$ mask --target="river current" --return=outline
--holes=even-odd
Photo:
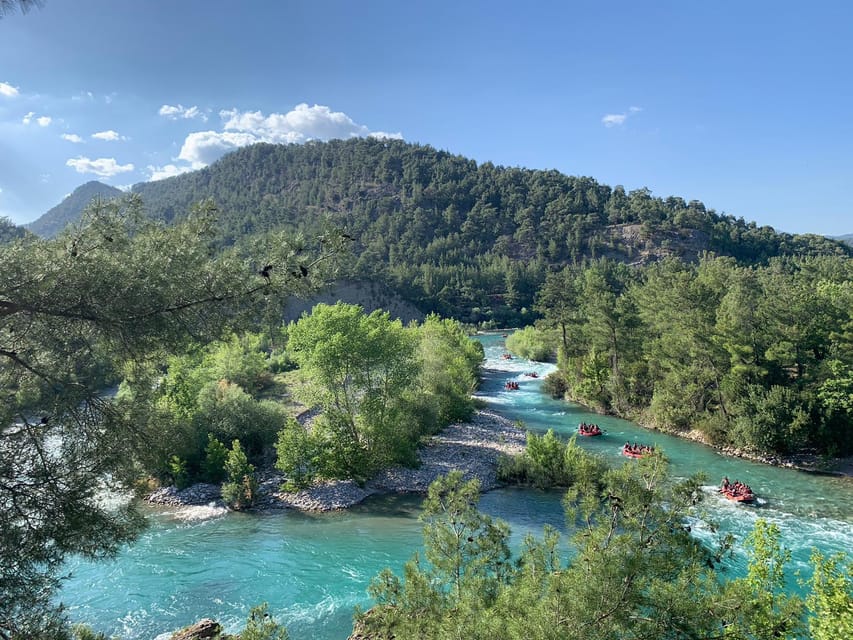
[[[151,527],[112,561],[71,560],[60,597],[73,621],[85,622],[97,630],[126,639],[167,638],[170,632],[204,617],[215,618],[231,632],[241,629],[251,606],[266,601],[277,620],[287,626],[291,639],[344,639],[350,633],[354,606],[370,606],[366,588],[371,578],[387,565],[399,573],[403,564],[422,544],[418,515],[421,498],[386,496],[373,498],[343,513],[307,514],[290,511],[257,515],[233,513],[211,507],[147,508]],[[643,429],[627,421],[589,413],[581,406],[550,399],[541,392],[542,379],[554,365],[502,359],[503,337],[492,334],[480,337],[486,351],[484,378],[478,394],[492,409],[538,433],[550,428],[568,438],[581,421],[597,423],[606,431],[603,438],[579,438],[581,446],[604,455],[612,464],[626,463],[619,450],[625,441],[653,444],[665,452],[677,477],[703,470],[708,479],[706,511],[720,529],[742,540],[758,517],[779,525],[784,544],[792,553],[790,589],[799,589],[793,574],[797,569],[808,577],[808,558],[814,546],[825,553],[853,550],[853,480],[794,471],[721,456],[709,447]],[[539,534],[546,523],[566,531],[559,493],[505,488],[482,495],[481,510],[508,521],[516,544],[528,533]],[[760,499],[755,506],[735,505],[715,494],[714,487],[724,475],[750,484]],[[746,560],[738,545],[727,569],[735,576],[742,571]],[[713,535],[707,520],[697,519],[692,528],[695,535],[710,540]],[[519,381],[518,391],[504,390],[506,380]],[[536,371],[538,378],[524,375]]]

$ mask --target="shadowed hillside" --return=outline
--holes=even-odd
[[[83,209],[96,197],[111,199],[122,195],[122,191],[116,188],[97,181],[90,181],[78,187],[59,204],[51,209],[34,221],[24,226],[32,232],[42,237],[51,238],[56,236],[69,224],[79,220]]]

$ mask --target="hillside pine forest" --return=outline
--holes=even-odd
[[[110,510],[95,499],[106,478],[120,488],[151,481],[182,486],[198,481],[222,482],[222,496],[233,509],[251,508],[257,492],[256,468],[274,466],[285,474],[289,491],[329,478],[362,481],[391,464],[416,464],[418,443],[470,415],[484,350],[465,331],[521,326],[505,343],[517,355],[558,363],[544,387],[552,394],[648,426],[765,456],[806,453],[827,457],[853,454],[853,246],[817,235],[789,235],[707,209],[701,202],[608,186],[556,172],[499,167],[402,141],[361,138],[296,145],[259,144],[232,152],[205,169],[133,187],[132,194],[107,201],[111,188],[91,182],[24,230],[0,220],[0,364],[2,440],[0,638],[69,637],[66,620],[52,599],[66,555],[107,556],[135,537],[144,523],[132,506]],[[543,637],[631,637],[830,638],[853,622],[848,559],[815,557],[809,597],[786,596],[778,529],[760,521],[751,537],[749,575],[725,582],[715,571],[721,558],[691,537],[681,521],[700,498],[700,478],[672,482],[662,455],[617,470],[555,437],[529,435],[527,453],[504,466],[505,478],[567,489],[567,516],[585,522],[571,543],[585,564],[564,556],[553,529],[525,542],[519,561],[510,562],[508,528],[476,511],[478,487],[453,474],[432,485],[423,513],[427,563],[408,562],[403,580],[385,571],[369,587],[378,607],[357,617],[366,637],[526,637],[533,624]],[[293,296],[310,297],[330,282],[367,282],[413,304],[427,319],[411,324],[351,304],[320,305],[287,326],[282,311]],[[311,429],[303,428],[283,406],[291,394],[306,406],[323,409]],[[590,602],[563,617],[588,592],[622,593],[619,611]],[[251,618],[244,638],[286,637],[272,622],[261,630]],[[101,397],[109,385],[118,385],[114,400]],[[650,550],[640,564],[637,543]]]

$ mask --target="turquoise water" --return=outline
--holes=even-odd
[[[231,631],[239,630],[251,606],[266,601],[278,620],[286,624],[292,638],[345,639],[350,631],[353,607],[370,604],[365,590],[370,578],[387,565],[398,571],[422,542],[417,517],[420,499],[412,497],[380,497],[342,513],[308,515],[294,512],[248,515],[207,508],[150,511],[151,526],[139,540],[110,561],[69,563],[70,576],[61,595],[72,619],[87,622],[100,631],[130,639],[153,638],[204,617],[215,617]],[[502,360],[503,340],[499,335],[483,336],[487,359],[484,381],[479,394],[494,410],[539,432],[551,428],[568,437],[580,421],[595,422],[607,431],[603,438],[582,438],[580,444],[607,457],[614,463],[627,463],[618,453],[625,440],[654,444],[665,451],[677,476],[704,470],[708,476],[708,511],[721,530],[742,538],[759,516],[778,524],[795,561],[792,569],[805,569],[812,546],[828,552],[853,550],[853,482],[847,479],[819,476],[722,457],[708,447],[644,430],[627,421],[590,414],[581,407],[549,399],[541,393],[542,377],[554,367],[518,359]],[[559,493],[509,489],[484,494],[481,509],[509,521],[516,544],[527,532],[539,533],[545,523],[565,529]],[[755,507],[736,505],[712,493],[722,475],[748,482],[761,498]],[[711,539],[710,527],[705,520],[697,520],[692,527],[697,536]],[[744,565],[743,554],[737,551],[730,567],[735,574]],[[504,391],[508,379],[519,381],[519,391]],[[523,375],[533,370],[541,375],[536,379]]]

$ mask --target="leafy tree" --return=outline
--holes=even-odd
[[[682,522],[701,497],[700,477],[674,483],[669,479],[665,460],[659,454],[615,470],[581,462],[588,455],[575,446],[570,457],[575,480],[564,501],[569,521],[578,527],[567,552],[554,529],[546,529],[541,539],[526,537],[519,560],[509,564],[506,547],[508,530],[475,513],[476,496],[457,474],[435,482],[425,505],[425,547],[429,563],[422,563],[418,557],[406,564],[402,581],[386,569],[373,582],[370,590],[378,605],[358,618],[357,629],[376,638],[407,637],[438,638],[452,637],[534,639],[710,638],[723,636],[721,590],[715,574],[707,567],[713,557],[693,538]],[[464,551],[485,550],[486,555]]]
[[[414,356],[417,347],[416,336],[398,321],[392,321],[387,313],[376,311],[367,316],[359,306],[339,303],[333,306],[321,304],[289,327],[288,350],[293,353],[308,384],[302,395],[309,404],[318,404],[324,408],[319,424],[328,445],[327,467],[335,474],[362,476],[371,470],[393,461],[409,461],[413,459],[417,435],[411,432],[413,421],[404,399],[417,381],[418,363]]]
[[[286,474],[287,480],[282,489],[291,490],[302,488],[310,484],[318,470],[317,468],[319,457],[318,445],[307,429],[292,418],[288,418],[284,427],[279,431],[276,446],[277,456],[276,467]]]
[[[258,487],[255,475],[255,466],[249,463],[247,457],[240,444],[240,440],[234,439],[225,463],[226,481],[222,486],[222,496],[227,505],[236,510],[240,510],[251,507],[256,500]]]
[[[223,379],[206,385],[199,393],[196,412],[191,419],[195,426],[194,433],[202,434],[207,430],[216,437],[226,441],[239,438],[250,455],[256,456],[261,453],[265,445],[272,445],[277,432],[284,420],[283,410],[275,402],[255,400],[239,386]]]
[[[405,578],[403,583],[387,569],[371,582],[369,593],[385,606],[367,616],[361,616],[361,620],[382,637],[433,637],[450,611],[458,612],[463,608],[473,606],[480,611],[494,599],[501,581],[505,580],[510,568],[507,525],[478,512],[476,506],[479,501],[479,482],[475,479],[465,483],[461,472],[454,471],[432,483],[423,506],[425,556],[430,564],[423,566],[418,556],[407,563],[404,570]]]
[[[418,387],[419,402],[426,410],[433,407],[436,415],[436,424],[426,425],[432,430],[455,421],[466,421],[473,412],[472,395],[480,378],[480,370],[484,355],[481,343],[469,339],[458,322],[429,315],[418,329],[418,350],[420,361],[420,383]]]
[[[726,585],[722,602],[725,637],[736,639],[765,639],[798,637],[803,628],[802,621],[803,603],[800,598],[786,593],[784,568],[790,561],[790,552],[781,548],[779,528],[759,518],[745,542],[749,553],[749,562],[746,576],[732,581]]]
[[[806,598],[806,605],[809,611],[808,625],[812,640],[834,640],[838,638],[853,637],[853,565],[842,553],[827,558],[815,550],[810,558],[815,570],[809,582],[812,591]]]
[[[248,319],[245,309],[256,297],[278,304],[295,287],[287,269],[266,279],[257,273],[257,263],[236,247],[217,253],[211,251],[211,232],[215,227],[215,211],[209,206],[198,208],[180,224],[168,228],[142,217],[139,199],[94,204],[78,227],[51,242],[26,238],[0,247],[0,387],[8,394],[0,405],[0,425],[4,434],[0,459],[0,634],[39,637],[62,621],[51,599],[57,572],[68,552],[103,558],[134,537],[143,522],[131,505],[108,510],[96,497],[105,480],[122,487],[133,479],[132,461],[142,456],[156,438],[138,423],[151,391],[150,363],[161,359],[163,353],[183,348],[190,338],[208,342]],[[101,396],[103,382],[121,372],[136,372],[150,383],[125,396],[130,403],[117,403]],[[283,236],[269,242],[260,255],[280,266],[298,258],[299,250]]]
[[[208,433],[208,444],[205,450],[205,457],[202,466],[202,476],[205,481],[211,483],[222,482],[226,472],[225,468],[228,457],[228,450],[223,443],[216,438],[212,433]]]
[[[168,467],[172,482],[179,489],[183,489],[189,485],[189,478],[186,461],[176,455],[172,455],[168,462]]]
[[[514,332],[507,338],[506,343],[507,349],[525,358],[536,361],[546,361],[551,359],[555,350],[554,346],[543,333],[532,326],[529,326]]]

